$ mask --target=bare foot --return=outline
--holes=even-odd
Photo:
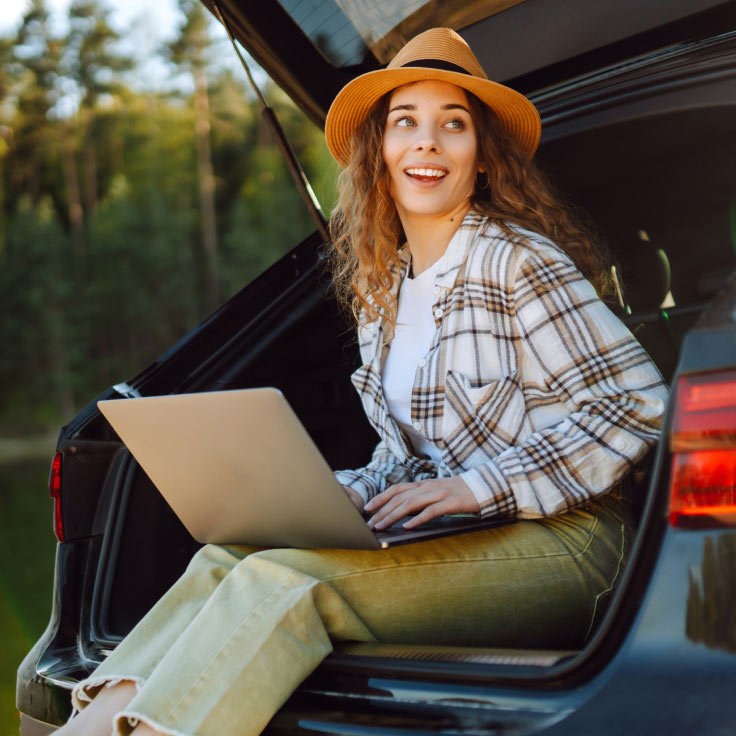
[[[103,687],[89,705],[60,729],[54,732],[55,736],[110,736],[112,732],[112,720],[114,715],[124,709],[130,702],[136,694],[136,687],[132,682],[124,681],[112,687]]]

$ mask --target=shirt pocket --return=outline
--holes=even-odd
[[[443,431],[448,464],[451,468],[466,470],[495,457],[518,441],[523,431],[526,412],[518,371],[481,385],[473,385],[468,377],[456,371],[450,370],[446,374],[444,404]]]

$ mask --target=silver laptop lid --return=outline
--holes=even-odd
[[[261,546],[325,547],[375,549],[381,546],[341,487],[281,392],[272,387],[229,391],[101,401],[98,406],[143,469],[196,540],[203,542],[251,544]]]

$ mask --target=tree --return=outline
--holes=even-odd
[[[167,48],[169,58],[178,68],[191,74],[194,84],[195,131],[202,235],[202,243],[205,255],[205,298],[208,308],[213,308],[218,304],[219,288],[219,263],[215,200],[215,180],[212,162],[210,131],[209,97],[207,75],[208,53],[212,43],[209,31],[209,18],[201,3],[196,0],[179,0],[179,6],[184,17],[178,36]]]
[[[175,88],[168,94],[128,89],[120,80],[127,63],[114,53],[115,34],[104,29],[105,10],[97,3],[76,1],[71,32],[60,39],[49,30],[44,0],[34,0],[16,37],[0,43],[0,194],[3,198],[0,244],[0,328],[0,431],[32,433],[71,417],[80,404],[109,386],[133,375],[197,323],[222,298],[233,294],[314,228],[262,119],[240,76],[208,65],[210,45],[206,14],[187,4],[181,36],[169,52],[178,62],[175,71],[199,82],[194,96]],[[318,190],[335,179],[322,133],[279,90],[265,87],[289,138]],[[213,236],[203,249],[200,230]]]
[[[119,73],[131,69],[132,62],[114,49],[119,36],[110,26],[107,18],[109,11],[97,0],[74,0],[69,9],[69,31],[66,41],[65,68],[68,75],[78,85],[81,97],[79,115],[83,132],[84,192],[85,210],[88,216],[95,210],[99,197],[98,190],[97,120],[97,108],[101,96],[114,94],[120,90]]]
[[[13,44],[10,38],[0,38],[0,205],[5,205],[5,161],[13,145],[13,130],[7,123],[10,116],[7,111],[6,106],[7,97],[14,80],[13,59]],[[0,206],[0,264],[5,250],[5,206]]]
[[[7,191],[12,200],[5,205],[14,210],[21,193],[26,193],[35,208],[44,193],[52,187],[51,181],[54,177],[54,136],[51,130],[53,123],[48,116],[58,97],[58,83],[61,42],[50,33],[48,11],[44,0],[33,0],[21,23],[13,52],[18,79],[16,113],[12,123],[13,155],[9,173],[11,178]]]

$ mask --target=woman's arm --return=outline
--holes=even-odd
[[[360,495],[365,503],[394,484],[412,482],[421,477],[429,477],[429,474],[418,475],[397,456],[388,450],[385,442],[381,440],[376,447],[369,463],[364,467],[353,470],[342,470],[334,472],[336,479],[344,486],[350,487]]]
[[[547,516],[563,512],[611,489],[657,440],[669,393],[657,368],[625,326],[610,312],[576,268],[550,248],[547,252],[529,251],[518,267],[515,283],[515,321],[526,360],[543,376],[544,384],[571,412],[559,422],[531,433],[524,441],[505,450],[496,457],[460,475],[479,498],[482,516],[500,515],[526,517]]]

